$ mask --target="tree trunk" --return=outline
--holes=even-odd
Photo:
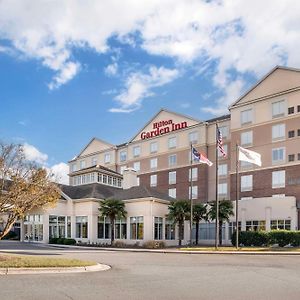
[[[114,229],[115,225],[114,227],[115,223],[115,219],[113,218],[111,218],[111,245],[113,245],[114,241]]]
[[[219,245],[222,246],[222,228],[223,222],[221,221],[219,221]]]
[[[196,221],[196,242],[195,240],[196,245],[198,245],[198,241],[199,229],[199,221]]]
[[[8,234],[13,226],[13,225],[15,222],[17,218],[15,217],[13,217],[9,216],[7,221],[3,230],[0,234],[0,240]]]
[[[179,246],[183,245],[182,244],[182,231],[183,223],[181,222],[179,222],[179,236],[178,234],[179,238]]]

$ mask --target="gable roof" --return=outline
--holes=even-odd
[[[147,123],[143,126],[133,138],[129,140],[129,143],[133,141],[139,134],[142,131],[150,124],[163,112],[169,113],[183,118],[188,119],[194,122],[200,123],[204,122],[198,119],[193,118],[193,117],[182,114],[168,110],[164,108],[161,108]]]
[[[255,89],[272,74],[276,71],[279,70],[284,70],[289,71],[300,72],[300,69],[288,67],[282,66],[275,66],[274,68],[265,75],[254,85],[241,96],[234,102],[229,106],[229,110],[233,107],[237,105],[240,101],[248,95]]]

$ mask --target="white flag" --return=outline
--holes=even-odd
[[[244,161],[255,164],[256,165],[261,166],[262,164],[261,160],[261,156],[259,153],[243,148],[239,146],[239,155],[238,157],[239,161]]]

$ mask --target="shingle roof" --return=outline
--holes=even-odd
[[[139,186],[133,187],[129,189],[122,189],[108,186],[97,183],[90,184],[82,185],[78,186],[74,186],[60,185],[61,191],[72,199],[83,199],[87,198],[104,199],[115,199],[122,200],[137,199],[142,198],[153,197],[164,200],[168,200],[170,201],[175,199],[169,197],[168,195],[160,192],[154,189],[143,186]]]
[[[225,115],[211,119],[210,119],[205,122],[210,123],[223,120],[229,119],[232,117],[230,116],[232,115],[229,114]]]

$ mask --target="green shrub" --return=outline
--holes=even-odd
[[[57,244],[58,240],[58,238],[50,238],[49,240],[49,244]]]
[[[15,239],[17,236],[17,235],[14,231],[10,231],[2,238],[5,240]]]
[[[162,241],[148,241],[144,243],[143,246],[144,248],[151,249],[156,249],[165,248],[165,243]]]
[[[69,238],[65,238],[63,242],[63,244],[68,245],[75,245],[76,244],[76,240],[74,239]]]

